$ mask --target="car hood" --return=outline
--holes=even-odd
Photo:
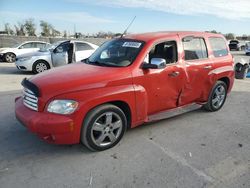
[[[40,94],[44,100],[48,100],[48,99],[62,94],[79,91],[117,85],[118,84],[132,84],[131,73],[129,67],[106,67],[91,65],[80,62],[81,63],[76,63],[69,65],[58,67],[32,77],[28,80],[33,83],[39,88]]]
[[[0,52],[3,52],[9,49],[12,49],[10,48],[0,48]]]
[[[49,51],[38,51],[36,52],[32,52],[26,53],[22,55],[18,56],[18,58],[23,58],[33,56],[31,57],[36,56],[52,55],[51,54],[51,52]]]

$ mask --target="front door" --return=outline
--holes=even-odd
[[[181,92],[184,80],[184,71],[178,60],[177,46],[176,39],[171,40],[159,43],[153,46],[146,58],[144,63],[150,63],[152,58],[161,58],[166,60],[167,66],[162,69],[139,69],[139,72],[133,74],[135,84],[143,86],[145,88],[147,95],[148,115],[154,114],[161,111],[174,108],[178,106],[178,99]]]
[[[53,51],[51,55],[52,57],[52,61],[53,67],[57,67],[60,66],[67,64],[68,64],[68,54],[69,46],[69,42],[65,42],[63,43],[62,43],[56,47]]]

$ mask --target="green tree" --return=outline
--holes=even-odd
[[[36,30],[36,26],[33,19],[29,18],[31,19],[27,19],[24,24],[24,26],[25,30],[29,37],[30,36],[36,36],[35,32]]]

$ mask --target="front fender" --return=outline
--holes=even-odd
[[[92,89],[68,93],[57,96],[54,98],[50,99],[50,101],[46,104],[48,105],[52,100],[57,99],[70,99],[75,100],[79,102],[79,106],[77,110],[72,114],[70,115],[74,120],[75,124],[74,125],[75,136],[80,139],[80,136],[82,124],[85,117],[90,110],[98,106],[103,104],[117,101],[121,101],[127,103],[131,111],[131,127],[133,127],[138,122],[137,117],[137,111],[135,99],[135,90],[133,85],[123,85],[121,86],[113,86],[104,88]],[[47,110],[47,105],[46,108]]]

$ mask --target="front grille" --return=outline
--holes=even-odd
[[[26,88],[24,88],[23,91],[23,104],[27,107],[33,110],[38,111],[38,99],[32,91]]]

